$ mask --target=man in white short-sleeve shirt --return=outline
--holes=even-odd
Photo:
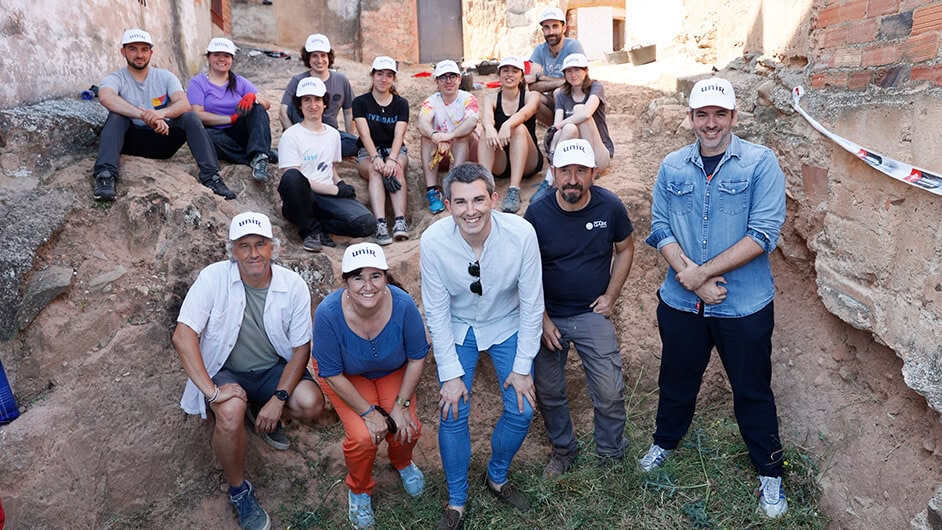
[[[270,526],[269,516],[257,501],[252,484],[243,477],[247,442],[243,421],[247,413],[260,437],[277,449],[286,450],[290,444],[281,427],[280,419],[314,420],[321,414],[324,406],[323,395],[306,368],[311,352],[311,298],[306,283],[296,272],[271,263],[280,245],[273,237],[270,220],[264,214],[247,212],[235,216],[230,225],[227,246],[231,258],[210,265],[201,271],[182,304],[172,341],[189,379],[180,403],[185,412],[206,417],[207,402],[216,418],[212,445],[229,485],[229,500],[236,510],[241,528],[264,529]]]

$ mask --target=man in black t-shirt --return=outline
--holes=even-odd
[[[553,454],[543,473],[544,479],[553,479],[568,471],[578,453],[566,393],[565,368],[570,344],[574,345],[581,358],[587,378],[587,388],[594,406],[595,436],[598,456],[605,462],[622,459],[627,444],[623,436],[626,419],[621,357],[610,315],[631,268],[634,249],[633,228],[624,205],[613,193],[592,184],[598,172],[591,144],[580,138],[559,143],[555,152],[552,169],[557,185],[557,191],[530,205],[524,216],[536,229],[542,260],[545,308],[541,349],[534,361],[534,380],[538,403],[548,435],[553,445]]]

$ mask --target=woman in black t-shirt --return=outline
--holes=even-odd
[[[397,70],[396,60],[385,56],[378,56],[373,61],[370,75],[372,83],[371,91],[354,98],[352,109],[354,120],[359,136],[360,149],[357,157],[359,173],[368,183],[371,206],[377,219],[376,242],[381,245],[387,245],[396,240],[404,240],[409,238],[408,229],[404,218],[406,206],[405,174],[408,162],[407,149],[403,143],[409,119],[409,106],[406,99],[398,95],[395,85]],[[391,237],[386,222],[385,194],[389,192],[394,215],[393,233]]]

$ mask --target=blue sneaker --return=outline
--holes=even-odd
[[[429,203],[429,209],[432,214],[436,214],[439,213],[445,209],[445,206],[442,200],[442,195],[440,190],[436,189],[431,189],[427,192],[426,196]]]
[[[412,461],[406,468],[399,470],[404,488],[410,496],[415,497],[419,496],[423,492],[425,484],[424,476],[421,470]]]
[[[351,491],[348,491],[348,517],[354,528],[363,529],[375,527],[375,520],[371,504],[371,497],[368,493],[355,494]]]
[[[230,496],[229,501],[237,511],[240,528],[247,530],[269,530],[270,526],[270,519],[268,514],[260,505],[255,495],[253,485],[246,479],[245,483],[248,487],[241,493],[235,496]]]
[[[639,460],[639,464],[642,470],[646,473],[658,468],[671,454],[672,450],[663,449],[656,444],[652,444],[644,457]]]
[[[555,192],[555,188],[546,180],[543,180],[539,186],[536,192],[531,196],[529,200],[529,204],[534,204],[540,200],[546,195],[550,195]]]

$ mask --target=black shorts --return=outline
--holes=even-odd
[[[267,370],[240,372],[223,369],[212,378],[213,382],[218,386],[233,383],[240,385],[245,390],[249,404],[266,404],[275,393],[286,363],[280,361]],[[309,371],[306,368],[301,380],[315,381]]]

